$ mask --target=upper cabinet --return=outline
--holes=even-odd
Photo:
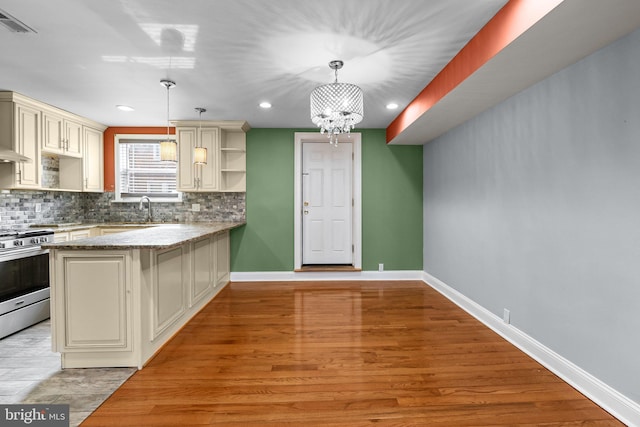
[[[216,165],[218,161],[219,137],[219,128],[215,127],[189,127],[185,126],[176,129],[179,150],[178,179],[178,191],[201,192],[210,192],[219,191],[219,179]],[[194,165],[194,147],[203,147],[207,149],[207,165]]]
[[[37,101],[14,92],[0,92],[0,148],[13,150],[29,158],[32,162],[0,163],[0,189],[34,189],[76,191],[103,191],[103,132],[106,127],[90,120]]]
[[[38,143],[41,137],[41,111],[34,105],[28,102],[5,102],[0,97],[0,148],[11,150],[29,158],[31,162],[7,163],[0,163],[0,188],[33,189],[39,189],[41,178],[40,148]]]
[[[103,131],[85,126],[83,126],[83,191],[90,192],[104,192],[104,165],[103,154],[104,150],[103,145]]]
[[[248,123],[244,121],[175,121],[178,146],[178,190],[186,192],[246,192],[246,133],[249,129]],[[194,147],[203,147],[207,149],[207,165],[194,164]]]
[[[42,111],[43,130],[43,134],[41,146],[42,153],[56,154],[74,157],[82,157],[82,124],[79,122],[63,115],[55,111],[46,109]]]

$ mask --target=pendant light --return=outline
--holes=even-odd
[[[160,161],[166,161],[177,162],[177,143],[175,139],[171,139],[169,132],[170,123],[169,122],[169,93],[170,89],[176,86],[176,83],[170,80],[164,79],[160,81],[160,84],[166,88],[167,92],[167,132],[166,139],[160,142]]]
[[[207,149],[201,146],[202,131],[201,133],[202,128],[201,117],[202,113],[208,111],[204,108],[200,107],[196,107],[195,109],[199,114],[199,121],[200,119],[199,127],[199,131],[198,138],[195,140],[201,142],[196,142],[196,146],[194,149],[194,164],[199,165],[207,165]]]
[[[329,142],[333,145],[337,146],[338,142],[338,136],[345,133],[349,134],[356,124],[363,120],[363,92],[359,87],[353,84],[338,82],[338,70],[342,68],[344,64],[342,60],[334,60],[329,63],[329,67],[334,71],[335,79],[334,83],[323,85],[314,89],[310,96],[311,114],[311,121],[320,128],[320,132],[328,134]]]

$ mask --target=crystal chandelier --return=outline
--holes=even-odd
[[[337,146],[339,135],[345,133],[349,134],[356,124],[362,121],[363,117],[363,94],[361,89],[357,85],[346,83],[338,83],[338,70],[341,69],[344,63],[340,60],[334,60],[329,63],[329,67],[334,70],[335,78],[334,83],[323,85],[315,88],[311,94],[310,99],[311,121],[319,127],[322,134],[327,133],[331,144]]]
[[[163,79],[159,83],[167,89],[167,134],[165,140],[160,142],[160,161],[168,161],[177,162],[177,144],[175,139],[170,139],[169,130],[170,123],[169,122],[169,93],[170,89],[176,86],[176,83],[170,80]]]

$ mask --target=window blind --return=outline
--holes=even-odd
[[[177,171],[177,163],[160,161],[160,150],[159,141],[146,141],[119,141],[119,169],[120,191],[122,197],[139,197],[143,195],[158,197],[178,197],[176,181]]]

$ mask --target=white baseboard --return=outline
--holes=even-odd
[[[550,370],[576,389],[621,421],[629,426],[640,426],[640,405],[614,389],[518,329],[511,325],[503,323],[502,319],[467,297],[434,277],[425,272],[422,279],[426,283],[501,336]]]
[[[268,281],[330,281],[367,280],[423,280],[423,271],[390,271],[381,272],[375,271],[343,272],[295,272],[291,271],[271,272],[231,272],[230,280],[233,282]]]

